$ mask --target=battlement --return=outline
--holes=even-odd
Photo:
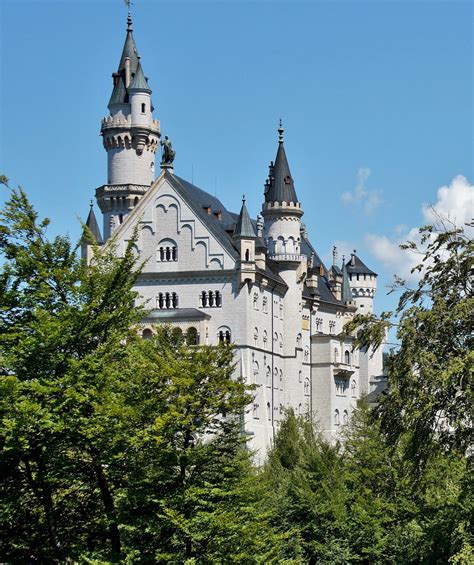
[[[103,135],[106,130],[117,129],[131,129],[132,125],[131,115],[125,116],[122,114],[115,114],[117,115],[104,117],[101,122],[101,132]],[[149,129],[151,133],[160,134],[160,120],[153,120],[147,129]]]

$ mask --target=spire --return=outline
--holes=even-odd
[[[128,102],[128,96],[127,89],[137,71],[139,64],[139,58],[138,53],[133,35],[132,20],[130,12],[128,12],[127,21],[127,28],[126,37],[117,72],[113,74],[114,86],[112,94],[108,106],[115,104],[122,104]]]
[[[138,66],[133,79],[130,85],[129,90],[142,91],[150,93],[152,92],[149,86],[146,78],[144,75],[142,67],[139,60]]]
[[[234,238],[255,239],[257,236],[254,227],[247,210],[245,196],[244,194],[242,200],[242,205],[240,213],[234,231],[233,236]]]
[[[353,301],[351,288],[347,271],[346,265],[347,264],[343,263],[342,270],[343,280],[342,278],[341,301],[346,304],[354,302]]]
[[[102,238],[97,220],[93,208],[93,204],[91,200],[89,213],[85,224],[90,231],[96,243],[101,244],[102,242]]]
[[[283,129],[281,119],[278,130],[278,149],[274,164],[271,168],[271,172],[270,181],[265,194],[265,202],[281,202],[294,203],[298,202],[286,155],[283,142]]]

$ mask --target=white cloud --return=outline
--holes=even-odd
[[[452,181],[450,185],[441,187],[437,192],[437,201],[431,205],[423,204],[421,211],[425,223],[438,223],[440,218],[448,219],[458,227],[464,227],[467,235],[472,237],[474,231],[472,227],[465,227],[465,223],[472,220],[474,213],[474,188],[463,175],[458,175]],[[419,264],[420,256],[410,251],[400,249],[399,245],[408,241],[413,241],[419,243],[420,239],[418,228],[406,229],[402,231],[401,226],[396,227],[397,238],[390,238],[384,235],[378,235],[370,234],[365,237],[365,241],[370,251],[376,259],[395,274],[409,281],[416,281],[420,274],[410,272],[412,268]]]
[[[382,195],[382,191],[378,189],[367,189],[366,184],[371,174],[371,168],[359,168],[357,175],[357,182],[356,186],[352,192],[350,191],[345,192],[341,195],[341,199],[344,205],[350,205],[358,207],[362,209],[366,215],[370,215],[379,205],[383,203]]]
[[[438,199],[436,203],[432,205],[423,205],[422,211],[424,218],[427,223],[435,223],[440,217],[448,219],[459,227],[461,227],[468,222],[472,222],[474,215],[474,188],[463,175],[457,175],[452,181],[450,185],[439,188],[437,194]]]

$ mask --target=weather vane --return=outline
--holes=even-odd
[[[132,0],[124,0],[124,2],[128,9],[129,14],[131,10],[131,5],[134,4],[130,1]]]

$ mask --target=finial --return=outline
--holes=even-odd
[[[333,264],[335,267],[337,260],[337,247],[335,244],[333,247]]]
[[[244,193],[242,196],[242,205],[245,205],[246,201],[246,196]]]
[[[342,258],[342,265],[346,264],[345,263],[345,255],[343,255]]]
[[[125,3],[128,9],[127,24],[127,31],[132,31],[132,26],[131,7],[132,3],[131,0],[124,0]]]
[[[279,138],[279,143],[283,143],[283,134],[284,130],[282,126],[282,121],[280,117],[279,124],[278,132]]]
[[[353,255],[356,255],[356,249],[353,250]]]
[[[90,203],[90,207],[92,210],[93,206],[93,200],[91,197]]]

